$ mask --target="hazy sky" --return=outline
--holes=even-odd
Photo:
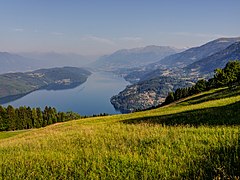
[[[20,52],[23,51],[40,51],[73,52],[85,55],[88,54],[105,54],[121,48],[130,48],[154,44],[157,45],[168,45],[178,47],[192,47],[223,36],[240,36],[240,0],[0,0],[0,51]]]

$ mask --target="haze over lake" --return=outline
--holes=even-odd
[[[103,72],[93,72],[92,74],[85,83],[73,89],[57,90],[41,90],[35,91],[21,98],[11,102],[4,104],[4,106],[11,105],[15,107],[24,106],[37,107],[41,107],[43,110],[45,106],[51,106],[55,108],[60,111],[71,111],[79,113],[81,115],[89,115],[103,113],[116,114],[120,112],[116,111],[110,102],[110,98],[114,95],[118,93],[125,88],[129,84],[124,79],[111,73]]]

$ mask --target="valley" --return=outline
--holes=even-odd
[[[40,0],[28,1],[13,0],[0,2],[0,180],[149,180],[240,180],[240,22],[240,0],[226,1],[222,0],[180,1],[171,0],[135,1],[124,0],[118,1],[103,0],[99,1],[60,1]]]
[[[6,102],[2,105],[6,107],[9,105],[16,107],[24,106],[37,107],[41,107],[42,110],[47,106],[55,107],[58,110],[66,112],[68,111],[72,111],[80,114],[81,116],[105,113],[110,114],[116,114],[121,113],[115,109],[110,102],[110,98],[114,95],[123,90],[129,83],[122,78],[112,73],[106,72],[100,72],[92,71],[90,76],[88,76],[87,80],[83,83],[73,87],[67,86],[70,88],[52,89],[47,88],[45,89],[40,89],[30,93],[18,99],[13,100],[9,102]]]
[[[182,52],[170,55],[154,63],[139,67],[124,69],[120,69],[114,73],[122,75],[125,79],[134,84],[127,87],[117,95],[113,96],[111,99],[112,104],[123,112],[133,112],[131,111],[146,109],[152,106],[160,105],[165,99],[169,91],[174,91],[178,88],[190,86],[194,84],[200,79],[208,79],[213,78],[214,70],[218,68],[222,68],[231,60],[240,60],[240,38],[220,38],[198,47],[191,48]]]
[[[110,101],[117,111],[110,110],[104,110],[108,113],[115,113],[119,111],[123,113],[146,109],[163,103],[169,92],[174,91],[179,88],[188,87],[193,85],[200,79],[210,79],[213,75],[213,71],[217,68],[223,68],[229,60],[240,59],[239,46],[240,48],[240,38],[236,38],[220,38],[206,43],[198,47],[194,47],[186,50],[180,50],[172,47],[164,46],[149,46],[138,48],[120,50],[108,55],[102,56],[94,62],[85,67],[85,74],[78,74],[74,78],[75,74],[65,73],[66,68],[61,71],[61,68],[57,69],[48,69],[53,72],[50,78],[43,76],[42,70],[22,73],[11,73],[0,75],[0,80],[1,84],[0,91],[0,103],[6,105],[13,101],[18,99],[34,91],[43,89],[50,90],[59,90],[76,88],[81,84],[85,82],[90,74],[89,70],[93,72],[99,72],[101,78],[101,73],[110,72],[110,83],[111,81],[111,73],[121,77],[132,84],[125,83],[119,90],[109,94],[106,105]],[[51,53],[47,54],[25,54],[28,58],[41,59],[53,58],[54,62],[58,59],[60,64],[68,56],[62,56],[58,54]],[[28,104],[32,106],[37,106],[37,103],[28,103],[27,101],[35,102],[39,100],[29,100],[30,96],[18,101],[12,103],[17,106],[21,104]],[[64,110],[62,105],[50,103],[61,108],[59,109]],[[44,103],[40,101],[38,105],[43,106],[49,102]],[[39,98],[41,91],[34,94]],[[13,59],[19,58],[22,56],[15,55]],[[45,91],[43,96],[47,96],[48,92]],[[81,99],[88,102],[86,98],[82,97]],[[50,102],[59,102],[59,100],[53,100]],[[10,58],[10,54],[4,54]],[[53,79],[57,76],[62,78]],[[36,96],[32,94],[31,99]],[[60,74],[66,74],[61,77]],[[75,99],[79,98],[77,94]],[[80,111],[74,107],[74,110]],[[75,56],[76,60],[79,56]],[[54,94],[49,96],[54,96]]]

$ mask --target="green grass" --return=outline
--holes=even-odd
[[[226,178],[235,179],[240,178],[240,140],[239,136],[240,120],[239,110],[240,98],[240,90],[218,89],[199,94],[172,105],[148,111],[124,115],[118,115],[85,119],[52,125],[45,128],[36,129],[19,134],[12,137],[1,139],[7,132],[0,133],[0,179],[203,179]]]
[[[22,133],[29,131],[30,130],[21,130],[17,131],[12,131],[4,132],[0,132],[0,140],[3,139],[15,136]]]

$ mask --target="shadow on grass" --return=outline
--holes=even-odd
[[[232,104],[224,106],[218,107],[208,108],[189,111],[179,113],[175,114],[158,116],[146,117],[136,118],[122,121],[123,123],[130,124],[150,123],[155,124],[160,124],[172,126],[181,125],[189,125],[193,126],[208,125],[212,126],[219,125],[240,125],[240,102],[237,102]]]
[[[192,98],[181,102],[185,102],[189,104],[196,104],[212,100],[215,100],[225,98],[233,97],[239,95],[240,95],[240,87],[236,87],[238,88],[230,88],[218,90],[217,92],[213,92],[211,93],[205,94],[195,97]]]
[[[198,158],[194,159],[186,170],[185,173],[181,174],[181,179],[240,179],[240,141],[239,136],[235,143],[230,145],[226,143],[227,144],[222,144],[218,147],[204,152],[205,156],[202,158]],[[214,126],[225,125],[240,125],[240,101],[232,104],[220,107],[216,107],[196,110],[185,112],[169,115],[140,118],[133,119],[122,121],[123,123],[134,124],[144,123],[161,124],[169,126],[175,126],[188,125],[196,127],[202,125]]]
[[[183,173],[182,176],[183,179],[239,179],[240,177],[240,138],[233,146],[222,145],[218,148],[210,150],[210,152],[206,152],[207,156],[203,159],[197,159],[192,162],[189,169],[187,169],[186,173]]]

